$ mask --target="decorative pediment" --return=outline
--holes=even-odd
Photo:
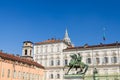
[[[97,53],[94,55],[98,57],[100,55]]]
[[[67,57],[67,55],[65,55],[64,58],[65,60]]]
[[[90,54],[87,54],[87,57],[90,57]]]
[[[116,53],[114,52],[113,51],[112,56],[116,56]]]

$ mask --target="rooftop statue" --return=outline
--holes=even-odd
[[[77,72],[74,74],[79,74],[84,75],[88,69],[88,65],[83,63],[82,60],[82,55],[81,57],[80,53],[76,54],[74,54],[70,56],[71,58],[70,63],[69,61],[69,65],[67,65],[62,69],[64,70],[67,66],[68,68],[66,75],[68,75],[70,71],[70,70],[74,68]],[[79,69],[79,70],[78,71],[78,69]]]

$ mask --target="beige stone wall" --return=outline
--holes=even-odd
[[[44,69],[37,68],[33,66],[31,66],[24,64],[20,63],[7,60],[1,59],[0,60],[0,80],[43,80],[44,70]]]

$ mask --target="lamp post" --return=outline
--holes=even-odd
[[[96,68],[94,68],[93,73],[93,80],[96,80],[96,75],[98,72]]]

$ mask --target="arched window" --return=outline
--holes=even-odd
[[[27,55],[27,49],[25,49],[25,55]]]

